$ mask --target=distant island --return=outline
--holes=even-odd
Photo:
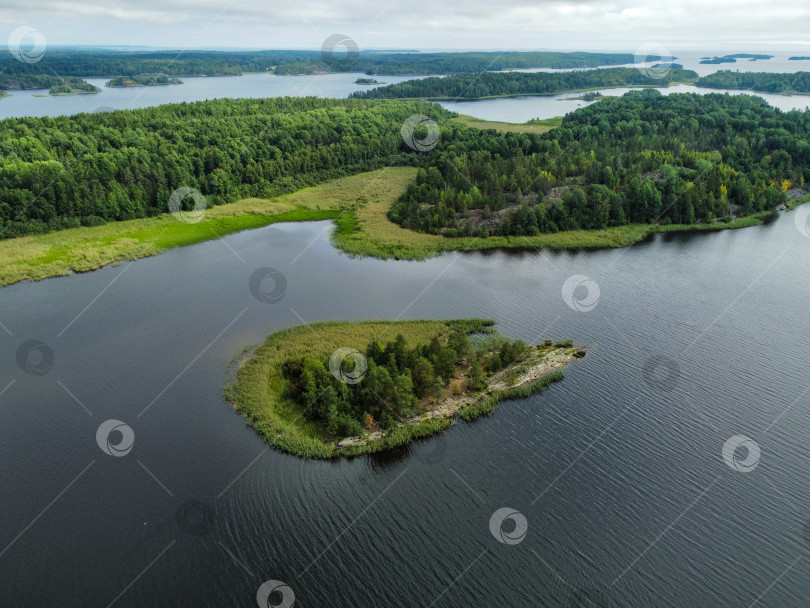
[[[475,100],[489,98],[534,95],[551,95],[567,92],[591,92],[596,88],[633,87],[666,87],[674,83],[692,82],[698,79],[698,74],[691,70],[684,70],[679,64],[672,64],[660,79],[652,78],[641,70],[627,67],[605,68],[583,71],[557,72],[498,72],[470,73],[410,80],[382,87],[351,93],[352,98],[379,99]]]
[[[810,56],[795,56],[788,59],[791,61],[806,61],[810,60]]]
[[[359,77],[355,80],[355,84],[368,85],[381,84],[385,84],[380,82],[373,78],[365,78]]]
[[[750,61],[767,60],[773,58],[773,55],[739,53],[739,54],[726,55],[721,57],[717,57],[709,58],[707,57],[700,61],[701,64],[713,64],[736,63],[736,59],[749,59]]]
[[[0,90],[26,90],[49,89],[48,95],[70,95],[99,93],[100,89],[79,77],[73,76],[56,76],[48,74],[14,74],[0,73]]]
[[[99,50],[63,49],[51,47],[38,63],[28,64],[17,61],[10,52],[0,56],[0,88],[46,88],[41,86],[30,86],[32,77],[60,75],[65,76],[116,78],[122,75],[161,73],[177,77],[238,75],[249,73],[270,73],[278,75],[291,75],[325,73],[363,73],[368,76],[383,75],[423,75],[539,68],[567,69],[629,64],[634,62],[634,54],[627,53],[486,51],[482,52],[385,52],[359,51],[353,61],[330,61],[320,50],[228,51],[187,50],[180,55],[175,51],[136,52],[124,50]],[[5,82],[23,86],[4,86]]]
[[[106,83],[106,87],[115,88],[138,87],[147,86],[155,86],[178,85],[183,84],[182,80],[176,77],[171,77],[164,73],[145,73],[133,76],[123,76],[112,79]]]
[[[54,96],[91,94],[98,93],[102,90],[78,77],[61,77],[56,84],[52,85],[49,91],[49,95]]]
[[[600,92],[588,92],[576,97],[565,98],[568,100],[572,100],[591,101],[595,101],[606,96]]]
[[[262,346],[242,351],[233,361],[228,375],[233,382],[225,390],[226,397],[255,430],[280,450],[310,458],[337,458],[390,449],[439,432],[451,425],[457,416],[468,422],[494,411],[500,401],[528,397],[563,377],[562,368],[586,355],[586,350],[569,341],[532,346],[507,338],[494,329],[494,321],[482,319],[449,320],[328,322],[290,328],[271,334]]]

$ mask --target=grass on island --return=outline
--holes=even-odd
[[[363,353],[370,340],[389,341],[401,333],[409,344],[429,343],[435,335],[444,340],[453,328],[460,327],[467,332],[493,332],[494,321],[482,319],[462,319],[446,321],[428,320],[404,321],[333,321],[293,327],[271,334],[261,346],[239,352],[232,363],[237,370],[229,375],[236,380],[224,390],[225,397],[256,431],[269,443],[286,452],[305,457],[325,459],[343,456],[353,456],[390,449],[442,431],[453,423],[451,418],[424,417],[420,423],[394,426],[381,438],[362,445],[337,446],[336,438],[327,436],[322,426],[303,417],[303,406],[285,394],[287,383],[281,372],[282,362],[307,356],[318,357],[329,354],[342,347],[354,348]],[[546,374],[531,383],[508,389],[488,391],[475,403],[458,412],[466,422],[492,412],[500,401],[526,397],[540,391],[564,376],[560,370]]]
[[[484,120],[468,115],[461,114],[451,120],[467,126],[482,129],[494,129],[500,132],[529,133],[533,133],[542,134],[562,125],[563,116],[547,119],[535,119],[522,123],[514,123]]]
[[[92,270],[113,263],[156,255],[170,248],[194,244],[244,230],[258,228],[274,223],[335,219],[336,228],[331,239],[335,246],[351,255],[370,256],[385,259],[425,259],[447,251],[471,251],[501,249],[592,249],[626,247],[644,239],[653,233],[695,230],[720,230],[758,225],[773,214],[765,213],[724,223],[684,225],[630,225],[590,231],[580,230],[520,237],[462,237],[450,238],[408,230],[390,221],[385,213],[415,177],[417,169],[413,167],[392,167],[338,179],[269,200],[248,199],[208,209],[203,220],[195,224],[184,223],[167,214],[152,218],[109,223],[102,226],[77,228],[44,234],[0,240],[0,284],[5,285],[24,280],[34,280]],[[787,203],[790,209],[809,200],[809,196]]]
[[[493,321],[475,319],[454,321],[398,321],[326,322],[294,327],[271,334],[252,356],[236,373],[236,382],[225,389],[225,396],[253,428],[271,444],[284,451],[312,458],[331,458],[338,455],[335,442],[325,440],[319,426],[303,419],[300,405],[281,395],[286,383],[280,372],[281,363],[289,359],[306,355],[319,356],[342,347],[349,347],[364,352],[367,344],[373,339],[382,341],[391,340],[401,333],[410,344],[427,343],[435,336],[446,336],[454,325],[461,324],[470,331],[491,326]],[[341,455],[368,453],[407,443],[416,438],[434,434],[450,425],[452,421],[435,419],[426,423],[399,428],[383,440],[366,445],[339,449]]]

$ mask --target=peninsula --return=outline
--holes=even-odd
[[[57,138],[50,118],[7,119],[0,130],[0,143],[8,150],[1,189],[0,285],[94,269],[109,263],[154,255],[166,250],[281,221],[336,220],[332,241],[348,254],[419,260],[449,250],[464,251],[505,248],[577,249],[627,246],[660,231],[716,230],[757,225],[810,198],[810,171],[805,154],[807,112],[780,112],[758,97],[743,95],[662,94],[652,89],[605,97],[560,119],[513,125],[460,117],[433,104],[402,100],[287,98],[255,100],[218,100],[59,118]],[[205,200],[205,215],[189,223],[166,212],[171,194],[181,187],[196,189]],[[413,141],[426,141],[430,132],[420,124],[403,136],[403,125],[414,114],[436,123],[440,135],[429,152],[416,151]],[[132,131],[131,141],[122,142],[113,129],[125,117]],[[181,125],[194,139],[172,136]]]

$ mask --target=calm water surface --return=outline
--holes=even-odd
[[[310,96],[344,98],[355,91],[368,89],[368,85],[357,85],[354,80],[367,75],[359,73],[294,76],[277,76],[266,74],[248,74],[237,77],[184,78],[184,85],[111,89],[105,86],[108,79],[86,79],[103,90],[100,94],[47,97],[47,90],[27,91],[10,91],[10,96],[0,100],[0,118],[27,116],[56,116],[110,109],[133,109],[169,103],[198,101],[223,97],[244,98],[258,98],[280,96]],[[442,102],[447,109],[487,120],[514,122],[524,122],[534,118],[544,119],[560,116],[590,104],[574,98],[580,94],[565,93],[557,95],[508,98],[468,102]],[[699,64],[701,57],[719,53],[692,53],[677,54],[677,62],[704,75],[723,69],[746,71],[790,72],[810,69],[810,61],[788,61],[789,54],[780,54],[767,61],[739,61],[735,64],[713,65]],[[756,93],[775,107],[785,110],[810,108],[810,96],[782,96]],[[665,93],[686,92],[723,92],[681,85],[661,90]],[[376,76],[380,84],[391,84],[408,80],[414,77]],[[600,89],[605,95],[622,95],[630,88]],[[524,71],[557,71],[541,69]],[[740,91],[725,91],[743,95]]]
[[[359,77],[368,77],[361,73],[351,73],[293,76],[278,76],[260,73],[231,77],[184,77],[182,85],[122,88],[110,88],[105,86],[108,78],[87,78],[86,80],[101,89],[101,93],[86,95],[48,96],[46,90],[9,91],[9,97],[0,100],[0,118],[27,116],[54,116],[113,109],[134,109],[170,103],[188,102],[227,97],[236,98],[259,98],[285,96],[308,96],[344,98],[353,92],[377,85],[359,85],[354,82]],[[382,84],[392,84],[413,78],[406,77],[378,76],[377,80]]]
[[[513,122],[525,122],[534,118],[545,119],[560,116],[597,102],[587,102],[577,98],[582,93],[565,93],[551,96],[532,96],[489,99],[476,101],[442,102],[441,106],[458,113],[471,115],[487,120]],[[686,85],[676,85],[658,90],[663,94],[684,93],[726,93],[738,95],[742,94],[755,95],[763,98],[772,106],[784,111],[795,110],[804,110],[810,107],[810,95],[781,95],[720,89],[709,89]],[[607,96],[620,96],[634,89],[623,87],[621,88],[595,89]]]
[[[714,234],[663,236],[625,250],[600,252],[449,254],[421,263],[348,258],[328,244],[329,223],[276,225],[82,275],[0,288],[0,606],[255,606],[258,586],[270,579],[287,583],[298,606],[768,606],[807,606],[810,554],[810,443],[807,347],[810,319],[800,312],[810,296],[806,264],[810,243],[791,213],[764,227]],[[329,319],[465,317],[496,317],[503,332],[532,342],[551,337],[589,345],[589,354],[544,394],[502,405],[494,415],[387,455],[336,462],[308,462],[271,450],[220,397],[227,364],[236,351],[283,327]],[[61,114],[230,96],[318,95],[344,97],[357,88],[354,74],[288,78],[257,74],[233,78],[186,79],[184,86],[107,90],[95,96],[38,98],[21,91],[0,102],[0,116]],[[513,121],[556,116],[583,104],[566,95],[445,105],[482,118]],[[283,300],[271,306],[255,300],[248,288],[249,276],[261,267],[276,267],[288,280]],[[133,451],[122,457],[107,456],[95,441],[98,426],[111,418],[129,424],[135,437]],[[529,530],[519,545],[500,544],[489,530],[490,516],[504,506],[524,514]],[[591,312],[578,312],[564,303],[561,286],[572,275],[586,275],[598,285],[600,300]],[[761,450],[757,468],[742,473],[723,462],[723,445],[737,434],[751,438]],[[784,57],[766,62],[737,62],[731,69],[802,69]],[[45,361],[32,353],[27,374],[16,359],[28,340],[44,342]],[[770,96],[769,101],[784,109],[807,106],[807,98]],[[695,69],[699,56],[678,60]]]
[[[810,295],[806,264],[810,243],[788,213],[768,226],[704,235],[664,236],[628,249],[604,252],[449,254],[421,263],[348,258],[328,244],[329,223],[272,226],[85,274],[0,289],[0,391],[0,606],[255,606],[256,589],[266,580],[284,581],[294,592],[297,606],[395,607],[404,606],[749,606],[805,607],[810,590],[807,521],[810,516],[810,397],[807,361],[810,318],[801,312]],[[494,415],[388,455],[335,462],[309,462],[271,450],[220,397],[227,363],[238,349],[284,327],[327,319],[468,317],[496,317],[503,332],[528,341],[569,338],[590,347],[589,356],[569,368],[565,380],[538,396],[503,404]],[[109,418],[126,422],[134,431],[134,449],[124,457],[108,456],[96,444],[96,429]],[[273,306],[257,301],[247,288],[250,275],[260,267],[276,267],[287,279],[285,298]],[[490,516],[504,506],[524,514],[529,530],[519,545],[500,544],[488,529]],[[747,435],[761,447],[759,465],[747,474],[733,469],[722,460],[723,444],[734,435]],[[601,297],[591,312],[574,311],[562,300],[561,287],[571,275],[585,275],[597,283]],[[33,338],[53,349],[53,367],[43,375],[24,374],[16,360],[19,346]],[[187,501],[199,501],[198,519],[182,517]],[[657,374],[642,371],[661,360]]]

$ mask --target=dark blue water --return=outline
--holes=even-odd
[[[796,227],[793,212],[766,226],[714,234],[662,236],[629,249],[604,252],[449,254],[421,263],[348,258],[327,243],[323,223],[272,226],[82,275],[14,285],[0,291],[0,363],[0,489],[0,606],[256,606],[256,591],[268,579],[287,583],[297,606],[750,606],[802,607],[808,605],[810,440],[807,356],[810,240]],[[589,345],[589,356],[569,368],[564,381],[529,399],[502,404],[494,415],[392,453],[337,462],[305,461],[270,449],[220,397],[228,362],[238,349],[284,327],[327,319],[468,317],[495,317],[504,332],[531,342],[550,337]],[[259,267],[276,267],[288,281],[283,300],[271,306],[256,300],[248,289],[249,276]],[[599,286],[599,301],[591,312],[577,312],[563,301],[562,286],[571,275],[586,275]],[[131,427],[135,443],[125,456],[108,456],[95,440],[98,426],[112,418]],[[490,516],[505,506],[525,516],[527,535],[516,544],[500,543],[490,531]],[[723,461],[723,445],[737,434],[751,438],[762,451],[753,471],[737,471]],[[41,340],[45,359],[32,351],[26,374],[15,359],[27,340]],[[573,295],[584,302],[584,286]]]

